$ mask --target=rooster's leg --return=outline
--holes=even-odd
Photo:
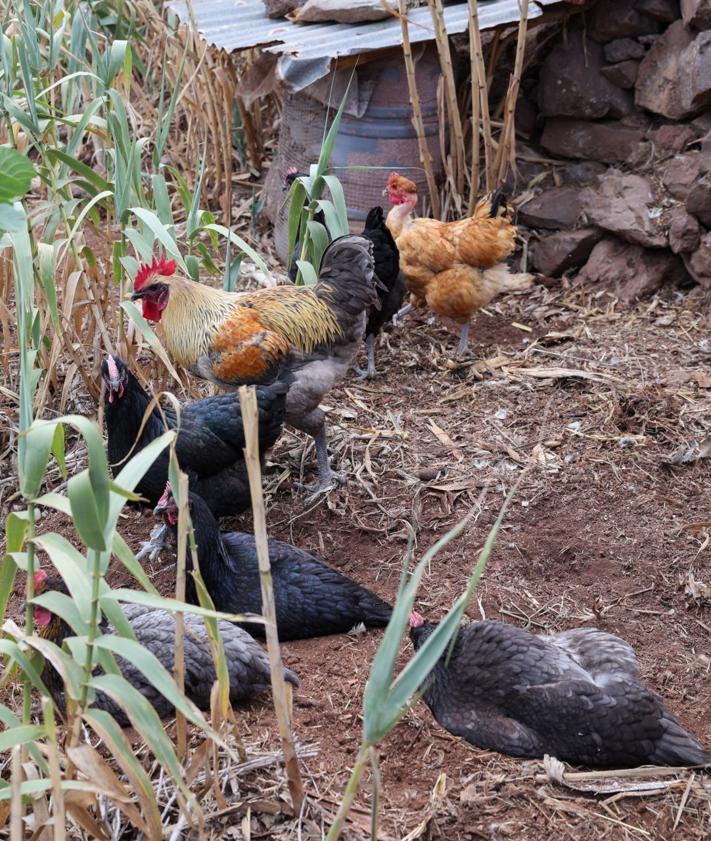
[[[398,326],[400,319],[415,309],[414,304],[409,303],[403,307],[393,316],[392,321],[393,325]]]
[[[377,371],[375,363],[375,335],[372,334],[367,336],[366,340],[367,346],[367,355],[368,361],[367,366],[367,370],[364,371],[355,365],[354,370],[359,379],[374,379],[377,375]]]
[[[316,485],[307,485],[300,483],[296,483],[299,489],[312,493],[321,493],[326,492],[345,482],[344,478],[332,470],[328,454],[325,425],[324,424],[314,436],[317,457],[319,480]]]
[[[459,349],[459,354],[465,354],[468,349],[468,338],[470,327],[470,322],[466,322],[461,329]]]

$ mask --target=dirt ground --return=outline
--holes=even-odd
[[[472,526],[434,560],[418,594],[417,607],[436,621],[460,593],[505,496],[527,465],[532,464],[515,498],[493,556],[468,613],[471,618],[497,618],[534,631],[554,631],[589,624],[626,638],[637,650],[644,679],[702,742],[711,747],[711,570],[710,565],[711,293],[670,290],[631,309],[619,309],[608,296],[566,284],[507,299],[475,317],[471,332],[472,358],[456,360],[457,334],[440,321],[428,323],[426,312],[412,315],[382,338],[378,348],[379,379],[365,383],[352,378],[327,398],[334,465],[349,478],[346,486],[312,502],[290,490],[300,471],[313,472],[313,450],[303,451],[303,441],[287,431],[271,455],[266,477],[269,533],[320,554],[331,564],[387,598],[395,596],[406,544],[406,521],[416,530],[419,554],[475,506]],[[380,826],[382,839],[682,839],[708,838],[711,831],[711,782],[707,775],[682,773],[661,778],[673,782],[662,795],[582,793],[547,781],[542,762],[516,760],[475,749],[444,731],[419,702],[381,745],[382,804]],[[362,692],[380,632],[285,643],[283,660],[300,675],[301,687],[294,695],[294,729],[301,744],[317,745],[318,753],[304,761],[309,790],[327,816],[338,805],[359,745]],[[242,735],[248,743],[274,749],[279,745],[269,700],[237,712]],[[261,822],[255,805],[252,837],[319,837],[317,823],[299,829],[294,822]],[[369,780],[367,776],[345,838],[364,838],[368,828]],[[151,517],[128,513],[124,530],[135,549],[151,528]],[[174,587],[168,556],[149,569],[163,593]],[[445,795],[431,802],[433,790],[441,773],[446,775]],[[216,837],[224,837],[229,818],[212,826]],[[126,574],[116,569],[112,584],[129,583]],[[59,517],[49,516],[45,528],[61,525]],[[233,525],[249,529],[247,515]]]

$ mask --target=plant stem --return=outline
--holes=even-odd
[[[371,817],[371,841],[377,841],[378,833],[378,825],[381,779],[377,748],[374,744],[369,750],[372,773]]]
[[[25,612],[25,633],[31,633],[33,618],[33,608],[31,601],[34,595],[34,575],[35,549],[33,540],[35,535],[35,509],[34,502],[29,502],[28,507],[27,561],[26,601]],[[23,681],[23,724],[29,724],[31,715],[31,681],[26,677]],[[24,755],[21,761],[25,761]]]
[[[361,747],[344,794],[344,796],[335,819],[326,837],[326,841],[337,841],[343,828],[343,825],[350,811],[354,798],[358,791],[362,775],[364,771],[369,755],[370,745],[364,744]]]
[[[85,660],[83,670],[79,702],[79,714],[75,720],[79,721],[81,715],[86,709],[90,681],[92,673],[94,642],[98,634],[98,624],[100,620],[99,602],[100,568],[100,553],[96,550],[90,550],[92,586],[89,623],[87,636]]]

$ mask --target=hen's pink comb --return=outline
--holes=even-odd
[[[170,276],[174,274],[176,267],[176,262],[173,260],[166,260],[165,257],[155,258],[150,264],[141,264],[134,280],[134,291],[139,292],[151,278],[158,276]]]
[[[118,380],[120,375],[115,360],[113,356],[109,354],[107,357],[107,365],[110,378],[113,379]]]
[[[424,618],[418,612],[413,610],[410,614],[409,620],[410,628],[416,628],[421,627],[424,623]]]
[[[165,504],[172,495],[172,490],[169,480],[166,484],[164,491],[161,497],[158,502],[158,505]]]
[[[34,584],[35,589],[47,579],[47,575],[45,571],[41,569],[35,571],[33,578]]]

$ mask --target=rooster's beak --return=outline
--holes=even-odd
[[[388,196],[388,192],[387,188],[386,188],[382,190],[382,196],[386,197]]]
[[[131,296],[131,300],[134,301],[140,299],[145,296],[143,292],[135,291],[137,292],[133,292]]]
[[[167,510],[168,506],[168,499],[161,499],[154,508],[153,511],[154,516],[158,516]]]

